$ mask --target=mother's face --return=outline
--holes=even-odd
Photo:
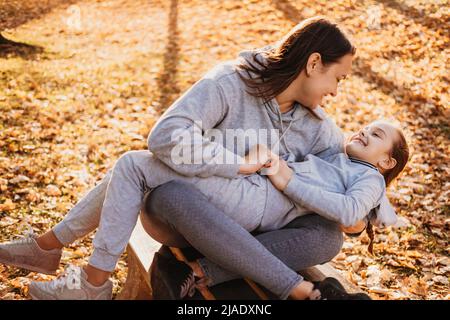
[[[337,94],[338,83],[350,74],[352,65],[353,55],[349,54],[344,56],[337,62],[324,66],[318,53],[313,53],[309,58],[305,70],[303,70],[294,82],[297,87],[298,96],[295,99],[303,105],[312,109],[320,105],[324,97],[329,95],[334,96]]]

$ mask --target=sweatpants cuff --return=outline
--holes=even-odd
[[[67,246],[71,244],[77,240],[78,238],[66,224],[63,219],[62,221],[57,224],[52,230],[57,239],[65,246]]]
[[[89,265],[93,266],[94,267],[103,271],[112,272],[113,272],[119,259],[120,259],[120,255],[112,255],[106,251],[102,249],[98,248],[94,248],[94,250],[89,260]]]
[[[286,300],[289,296],[290,292],[303,281],[304,281],[304,279],[301,275],[297,274],[296,280],[292,281],[291,285],[287,287],[285,291],[280,295],[280,299],[282,300]]]

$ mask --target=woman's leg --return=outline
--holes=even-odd
[[[155,189],[150,195],[146,203],[149,221],[158,221],[150,229],[150,234],[155,233],[165,234],[165,242],[180,243],[184,246],[180,232],[197,249],[207,257],[200,260],[203,270],[212,281],[212,285],[229,280],[245,276],[253,279],[284,299],[290,294],[299,293],[299,288],[302,278],[291,269],[298,270],[317,264],[325,262],[332,259],[340,249],[342,244],[342,234],[337,227],[313,215],[297,219],[290,223],[286,229],[266,233],[256,236],[256,239],[212,205],[208,201],[193,185],[178,181],[172,181]],[[327,241],[333,242],[328,245]]]
[[[47,250],[66,246],[85,236],[97,228],[99,223],[102,208],[105,197],[107,187],[111,177],[112,170],[109,170],[103,179],[80,200],[76,204],[68,213],[61,222],[45,234],[36,239],[40,247]]]
[[[306,216],[298,217],[282,229],[263,233],[256,235],[255,238],[260,242],[274,255],[282,261],[293,270],[300,270],[330,261],[340,252],[343,242],[343,235],[337,224],[322,217],[316,214],[312,214]],[[199,262],[213,280],[212,285],[242,277],[239,274],[233,273],[205,258],[201,258]]]

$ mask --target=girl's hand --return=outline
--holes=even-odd
[[[287,162],[282,159],[278,158],[278,160],[272,163],[274,170],[273,168],[272,174],[268,175],[268,177],[271,182],[278,190],[283,191],[285,189],[293,175],[293,171],[287,164]],[[271,168],[270,167],[269,172]]]
[[[357,223],[352,226],[346,227],[342,225],[341,224],[341,229],[344,233],[353,234],[357,234],[362,232],[366,227],[366,222],[363,220],[359,220]]]

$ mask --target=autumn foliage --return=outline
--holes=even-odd
[[[367,251],[368,238],[346,239],[342,252],[331,262],[346,277],[377,299],[448,299],[450,267],[448,233],[450,224],[449,215],[449,86],[449,9],[447,1],[361,1],[345,0],[329,1],[307,0],[158,0],[0,1],[0,33],[12,42],[0,46],[0,242],[16,238],[31,226],[36,233],[42,233],[59,222],[82,195],[98,182],[121,154],[130,149],[145,149],[147,135],[160,114],[209,69],[220,62],[235,57],[240,50],[264,46],[280,39],[294,24],[307,17],[323,14],[339,22],[349,34],[357,48],[357,56],[351,77],[340,85],[339,95],[325,102],[324,106],[344,131],[349,132],[370,121],[380,118],[394,119],[405,131],[411,147],[411,160],[398,181],[389,187],[388,194],[403,221],[400,228],[376,232],[373,257]],[[26,299],[27,284],[32,280],[44,280],[52,277],[0,265],[0,299]],[[83,264],[92,250],[90,237],[76,243],[64,251],[61,269],[68,263]],[[114,275],[115,293],[123,286],[126,274],[126,261],[122,259]]]

